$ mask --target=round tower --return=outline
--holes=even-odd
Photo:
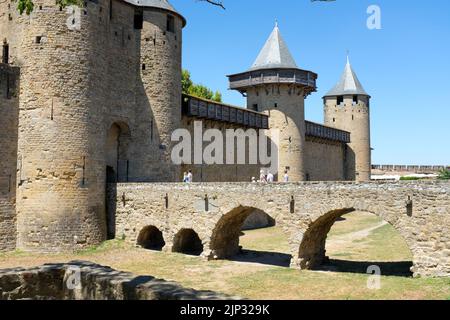
[[[371,177],[371,154],[370,131],[370,95],[365,91],[352,67],[348,58],[344,72],[336,86],[324,96],[324,107],[325,125],[350,132],[351,134],[351,143],[348,144],[346,156],[346,174],[348,180],[365,181],[370,181]]]
[[[269,115],[269,128],[279,130],[278,161],[278,178],[282,177],[284,172],[288,170],[290,181],[305,181],[304,157],[305,143],[305,121],[304,100],[312,92],[316,92],[316,84],[317,74],[312,72],[299,69],[280,33],[278,25],[276,25],[252,67],[246,72],[228,76],[230,81],[230,88],[238,91],[247,96],[247,108],[256,111],[263,112]]]
[[[171,136],[174,131],[180,128],[181,122],[182,89],[181,85],[182,71],[182,30],[186,24],[186,20],[165,0],[150,0],[138,1],[130,0],[142,7],[143,20],[141,33],[140,70],[140,87],[138,87],[137,108],[142,108],[142,113],[149,115],[151,123],[142,132],[148,139],[153,159],[143,165],[145,171],[140,175],[151,181],[166,181],[171,182],[178,181],[180,167],[173,165],[171,158],[172,143]]]
[[[104,138],[98,133],[103,124],[101,99],[104,95],[104,84],[96,80],[105,75],[106,65],[97,57],[103,55],[101,43],[97,40],[99,21],[104,14],[90,4],[76,13],[61,9],[53,0],[35,1],[35,9],[30,16],[18,14],[16,5],[12,4],[7,10],[9,18],[5,27],[10,45],[11,62],[20,68],[19,120],[17,182],[17,248],[30,251],[56,251],[71,250],[97,244],[105,239],[106,222],[104,204],[104,183],[101,147]]]

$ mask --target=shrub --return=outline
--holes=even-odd
[[[446,169],[444,169],[440,171],[438,178],[442,180],[450,180],[450,170]]]

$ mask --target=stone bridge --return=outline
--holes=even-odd
[[[289,240],[292,258],[290,266],[302,269],[314,269],[326,260],[325,247],[327,235],[335,221],[343,215],[355,211],[365,211],[375,214],[392,225],[405,240],[413,256],[412,272],[417,276],[450,276],[450,184],[443,182],[355,183],[321,183],[297,183],[264,185],[244,183],[172,184],[120,184],[108,186],[109,226],[110,232],[115,236],[150,249],[160,249],[170,252],[196,253],[207,259],[225,259],[239,253],[239,238],[242,226],[247,217],[255,210],[262,210],[276,220],[277,225],[281,226]]]

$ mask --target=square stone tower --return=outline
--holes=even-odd
[[[345,69],[338,83],[324,97],[324,109],[325,125],[349,132],[351,133],[351,141],[348,145],[346,159],[347,169],[346,171],[348,175],[347,180],[366,181],[370,181],[371,177],[371,157],[370,122],[370,96],[364,89],[352,67],[348,58]]]

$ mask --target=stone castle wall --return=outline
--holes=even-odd
[[[238,164],[237,160],[238,150],[238,144],[236,140],[234,147],[235,165],[226,165],[226,152],[225,148],[226,144],[225,138],[227,129],[237,130],[242,128],[245,132],[248,128],[228,123],[223,123],[216,121],[207,120],[203,119],[199,120],[186,116],[182,118],[182,128],[187,129],[190,133],[193,140],[194,138],[194,121],[201,122],[203,134],[207,129],[215,129],[220,131],[224,138],[223,144],[224,148],[222,164],[213,164],[209,165],[205,164],[201,165],[191,164],[185,164],[181,166],[180,176],[178,181],[182,181],[183,173],[192,170],[194,178],[194,182],[221,182],[225,181],[232,182],[250,182],[254,176],[258,181],[260,174],[260,170],[265,167],[258,164],[249,164],[249,153],[250,151],[248,139],[247,138],[245,149],[246,164]],[[194,143],[191,144],[192,152],[191,159],[194,160]],[[203,142],[203,149],[211,143],[209,142]]]
[[[18,121],[19,107],[18,103],[19,75],[19,70],[0,63],[0,251],[9,250],[14,250],[16,243],[16,215],[15,213],[16,185],[17,153],[18,135]]]
[[[338,142],[315,138],[306,136],[305,153],[305,167],[306,177],[308,181],[346,181],[346,170],[347,166],[346,161],[346,144]]]

